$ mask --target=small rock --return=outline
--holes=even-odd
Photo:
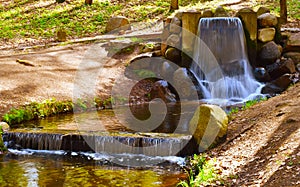
[[[5,122],[0,122],[0,126],[4,132],[9,130],[10,128],[10,126]]]
[[[106,32],[119,32],[120,29],[126,31],[126,30],[130,30],[131,28],[130,23],[129,25],[129,21],[126,17],[122,16],[116,16],[111,18],[110,18],[106,26]]]
[[[188,98],[192,96],[194,96],[193,93],[192,87],[194,87],[194,86],[189,76],[186,68],[180,68],[176,70],[173,75],[173,80],[176,90],[182,98],[179,99],[181,99]],[[197,97],[196,95],[195,98]]]
[[[259,8],[257,11],[257,16],[259,16],[266,13],[270,13],[270,9],[266,7],[262,7],[264,6],[260,7]]]
[[[285,53],[284,52],[283,57],[287,58],[291,58],[295,64],[296,66],[299,62],[300,64],[300,52],[286,52],[288,53]]]
[[[271,79],[270,75],[268,73],[264,67],[257,67],[256,69],[255,67],[254,74],[255,78],[259,81],[264,82],[270,81]]]
[[[170,89],[168,88],[169,86],[167,81],[163,80],[158,80],[160,81],[156,81],[152,87],[152,88],[150,92],[151,100],[156,98],[160,98],[161,99],[165,102],[168,103],[172,102],[176,102],[177,101],[176,96],[175,94],[171,93]]]
[[[170,31],[171,33],[175,33],[177,34],[181,32],[181,20],[179,18],[175,17],[174,17],[171,22],[170,27]]]
[[[265,13],[259,16],[258,17],[258,23],[261,28],[268,27],[275,27],[278,23],[277,17],[274,15],[269,13]]]
[[[296,46],[300,46],[300,33],[292,33],[289,38],[288,43],[288,45]]]
[[[276,32],[275,28],[261,28],[263,29],[259,29],[258,32],[258,39],[263,42],[268,42],[273,40]]]
[[[169,36],[167,40],[167,45],[171,46],[172,47],[176,47],[174,48],[180,49],[181,43],[181,37],[180,39],[179,35],[175,34],[173,34]]]
[[[218,6],[215,11],[214,17],[228,17],[228,15],[226,11],[222,6]]]
[[[177,64],[179,64],[181,60],[181,54],[180,50],[179,50],[175,48],[171,47],[170,49],[169,47],[166,51],[165,55],[166,59],[167,59]]]
[[[170,62],[166,61],[164,63],[163,61],[161,68],[161,72],[160,72],[163,79],[168,80],[170,77],[171,79],[173,74],[175,70],[175,69]]]
[[[208,9],[207,9],[203,11],[201,17],[213,17],[213,13],[212,10]]]

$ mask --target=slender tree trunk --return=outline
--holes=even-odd
[[[87,4],[91,5],[93,1],[94,0],[85,0],[85,4]]]
[[[173,11],[179,9],[178,0],[171,0],[170,9],[170,11]]]
[[[282,24],[287,23],[287,4],[286,0],[280,0],[280,23]]]

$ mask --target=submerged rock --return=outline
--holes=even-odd
[[[189,124],[189,129],[200,148],[204,150],[208,148],[213,145],[220,143],[226,135],[227,134],[228,120],[227,113],[226,115],[225,111],[218,106],[214,105],[213,105],[204,104],[199,106],[194,114],[194,115]]]

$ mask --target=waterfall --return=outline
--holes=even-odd
[[[252,73],[252,70],[248,60],[243,27],[239,18],[203,18],[199,20],[198,31],[198,36],[195,45],[193,58],[194,62],[191,67],[191,71],[196,78],[201,88],[204,99],[211,103],[228,105],[249,100],[254,99],[259,95],[263,86],[262,84],[256,81]]]
[[[63,135],[61,134],[57,134],[39,133],[35,133],[15,132],[8,132],[4,135],[7,137],[3,140],[5,141],[9,141],[13,140],[15,144],[19,145],[23,148],[27,148],[39,150],[60,150],[61,148]]]
[[[153,156],[172,156],[177,155],[184,156],[198,152],[198,145],[191,141],[190,143],[191,135],[177,134],[151,133],[139,133],[135,134],[125,133],[89,133],[87,132],[82,134],[74,133],[51,133],[29,132],[6,132],[3,137],[4,141],[10,149],[21,149],[44,150],[59,150],[69,152],[93,152],[101,154],[129,154]],[[187,151],[182,152],[180,151],[183,149]]]

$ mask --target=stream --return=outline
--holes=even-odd
[[[61,186],[106,186],[110,187],[117,186],[161,186],[159,187],[175,186],[181,180],[187,177],[183,167],[185,164],[185,158],[181,156],[174,156],[168,152],[164,155],[157,156],[157,153],[163,152],[170,144],[174,144],[173,139],[178,140],[179,135],[160,133],[156,134],[160,137],[169,144],[164,144],[149,137],[148,133],[142,134],[138,134],[137,137],[142,137],[147,144],[162,144],[154,153],[147,151],[148,155],[133,153],[123,153],[110,149],[112,152],[108,153],[99,151],[79,150],[75,151],[69,150],[63,150],[61,146],[58,146],[57,140],[60,133],[64,137],[70,134],[81,135],[84,133],[95,135],[100,133],[101,141],[101,146],[114,147],[104,142],[110,142],[116,137],[114,136],[110,139],[105,138],[106,134],[113,135],[118,134],[118,136],[131,137],[131,134],[136,134],[121,124],[115,117],[113,110],[101,110],[103,111],[63,115],[24,123],[20,125],[20,128],[12,129],[3,135],[4,140],[9,148],[9,153],[0,156],[0,186]],[[167,118],[164,124],[174,123],[174,118]],[[117,150],[122,150],[117,146]],[[173,119],[169,122],[168,123],[168,119]],[[174,109],[171,114],[174,115]],[[32,149],[35,144],[36,148]]]

